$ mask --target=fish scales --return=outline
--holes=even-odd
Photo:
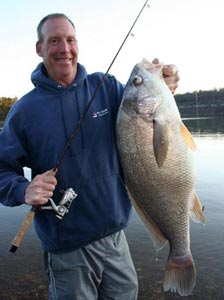
[[[189,193],[189,189],[192,190],[192,183],[187,181],[186,178],[191,179],[192,175],[186,173],[184,177],[182,168],[186,169],[179,161],[175,159],[175,151],[172,155],[166,154],[169,158],[164,164],[164,168],[159,170],[154,157],[152,146],[152,129],[139,122],[133,122],[127,123],[126,132],[123,143],[127,145],[120,148],[125,150],[124,151],[126,158],[124,164],[125,172],[128,184],[131,187],[132,195],[138,195],[139,203],[147,212],[153,220],[160,224],[160,228],[172,243],[173,234],[172,230],[178,230],[176,224],[181,215],[185,214],[186,223],[188,223],[188,209],[185,204],[186,194]],[[176,206],[175,199],[169,197],[176,194],[179,194],[179,206]],[[185,239],[186,244],[188,244],[188,228],[184,222],[183,226],[186,232]],[[137,139],[145,141],[144,147],[138,147]],[[132,141],[136,144],[135,152],[133,152]],[[172,212],[173,217],[168,219],[167,218]],[[134,132],[137,133],[137,137],[132,136]],[[158,206],[158,210],[154,210],[155,205]],[[170,145],[169,151],[172,151],[172,145]],[[163,207],[167,202],[170,205]],[[174,141],[174,145],[176,145],[178,141]],[[169,232],[165,229],[169,226]],[[182,234],[185,232],[180,228]],[[170,172],[171,168],[175,171]],[[169,175],[169,181],[166,179]],[[185,149],[181,149],[183,153]],[[180,205],[182,201],[184,205]],[[129,154],[127,158],[127,153]]]
[[[177,291],[181,296],[190,294],[195,284],[195,269],[190,250],[189,215],[194,210],[195,192],[195,183],[196,173],[194,163],[194,157],[192,149],[189,145],[192,141],[187,130],[186,143],[182,129],[186,130],[182,123],[175,101],[162,79],[162,67],[155,66],[144,59],[140,64],[136,65],[132,72],[126,87],[117,118],[117,141],[125,177],[125,181],[130,197],[137,211],[148,229],[157,250],[165,245],[167,240],[169,241],[170,251],[164,285],[165,290]],[[183,267],[188,271],[186,276],[182,273]],[[204,221],[204,214],[200,211],[201,217],[200,221]]]

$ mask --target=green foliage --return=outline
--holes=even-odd
[[[8,113],[8,112],[13,104],[17,101],[18,98],[17,97],[13,98],[5,97],[0,97],[0,121],[4,121]]]

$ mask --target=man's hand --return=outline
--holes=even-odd
[[[30,183],[27,187],[26,191],[25,192],[25,203],[32,206],[33,205],[42,205],[48,202],[48,199],[52,197],[57,181],[55,177],[56,171],[55,173],[52,169],[40,175],[37,175]]]
[[[172,64],[168,64],[170,65],[163,65],[163,76],[166,83],[172,93],[174,94],[176,89],[178,86],[178,82],[180,78],[179,77],[178,70],[176,66]],[[152,62],[154,64],[163,64],[161,63],[160,63],[158,58],[154,58]]]

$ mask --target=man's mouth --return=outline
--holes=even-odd
[[[71,61],[73,59],[71,58],[56,58],[57,61],[60,62],[66,63]]]

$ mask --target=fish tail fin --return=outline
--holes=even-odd
[[[169,290],[173,292],[178,292],[181,296],[185,296],[190,295],[195,285],[196,279],[196,271],[192,255],[190,253],[186,255],[178,257],[177,256],[171,257],[169,259],[167,265],[165,277],[164,282],[164,291],[168,291]]]

